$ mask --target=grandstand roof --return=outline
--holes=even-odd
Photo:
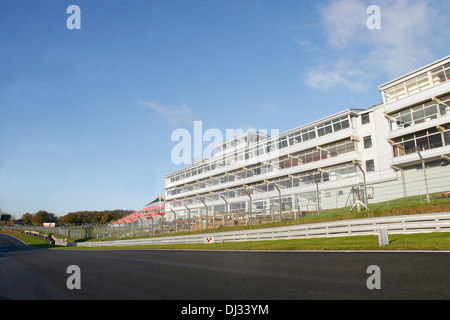
[[[147,206],[152,204],[155,203],[163,202],[165,201],[165,197],[164,195],[160,193],[156,199],[151,202],[145,205],[147,205]]]
[[[115,223],[133,223],[140,219],[141,218],[152,216],[161,216],[165,215],[165,209],[164,204],[160,204],[162,205],[149,206],[144,208],[114,222]]]

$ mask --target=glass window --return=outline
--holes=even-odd
[[[348,167],[348,176],[350,177],[354,177],[358,175],[357,169],[356,166],[352,165]]]
[[[316,150],[318,151],[313,152],[312,157],[313,157],[313,161],[317,161],[321,159],[321,154],[320,150]]]
[[[351,152],[356,150],[356,142],[351,141],[346,144],[347,152]]]
[[[406,89],[408,93],[409,94],[413,94],[418,92],[419,90],[416,79],[415,79],[408,81],[405,83]]]
[[[370,114],[364,114],[361,116],[361,120],[363,125],[366,124],[370,123]]]
[[[308,141],[308,140],[316,138],[315,128],[311,128],[303,130],[302,131],[302,137],[303,141]]]
[[[395,100],[395,95],[393,89],[392,89],[385,91],[386,101],[389,102],[393,100]]]
[[[435,85],[446,81],[446,76],[443,67],[440,67],[433,70],[432,71],[432,76],[433,82]]]
[[[430,83],[428,78],[428,74],[424,74],[424,75],[418,77],[417,80],[419,91],[426,89],[430,87]]]
[[[429,135],[428,139],[429,141],[429,148],[431,149],[441,147],[443,146],[442,136],[440,132],[439,132],[437,133],[436,133]]]
[[[345,118],[342,118],[342,122],[341,123],[342,129],[346,129],[350,127],[349,121],[347,117],[343,117]]]
[[[444,67],[447,81],[448,80],[450,80],[450,63],[445,64]]]
[[[429,142],[428,137],[426,132],[424,133],[423,133],[416,135],[416,140],[417,148],[420,150],[425,150],[429,149]]]
[[[266,153],[269,153],[275,150],[274,144],[271,143],[273,142],[267,142],[266,151]]]
[[[331,125],[331,121],[327,122],[323,125],[325,129],[325,134],[329,134],[333,132],[332,126]]]
[[[279,149],[281,149],[287,147],[287,139],[288,138],[284,137],[279,141]]]
[[[301,142],[301,138],[300,133],[297,133],[290,135],[289,139],[289,143],[291,146]]]
[[[404,141],[404,148],[405,154],[410,154],[416,152],[416,147],[414,139],[409,139],[411,140]]]
[[[450,145],[450,131],[447,131],[443,133],[444,137],[445,146],[446,144],[447,146]]]
[[[308,141],[309,139],[309,135],[307,130],[303,130],[302,133],[302,140],[304,141]]]
[[[425,121],[425,116],[424,112],[423,107],[421,104],[420,106],[418,106],[411,108],[413,116],[414,124],[416,124],[421,123]]]
[[[340,121],[338,122],[333,122],[333,130],[336,132],[341,130],[342,129],[342,125],[341,125]]]
[[[325,131],[324,127],[319,127],[317,131],[318,131],[318,135],[319,137],[325,135]]]
[[[424,105],[425,121],[429,121],[437,118],[438,116],[437,112],[437,108],[436,104],[432,103],[428,103]]]
[[[339,144],[341,145],[337,145],[337,154],[342,154],[346,153],[346,145],[344,144]]]
[[[445,115],[449,113],[450,113],[450,96],[447,96],[440,99],[443,103],[444,104],[439,104],[439,108],[440,112],[441,115]]]
[[[399,99],[405,96],[406,96],[405,85],[403,83],[399,85],[398,84],[395,88],[394,86],[394,90],[396,98],[397,99]]]
[[[393,146],[394,152],[394,157],[398,157],[399,156],[405,155],[405,148],[403,142],[401,142]]]
[[[338,155],[338,150],[336,146],[334,145],[329,145],[331,146],[327,147],[327,149],[329,153],[330,157],[334,157],[334,156]]]
[[[375,171],[374,162],[374,160],[367,160],[366,163],[366,172],[370,172]]]
[[[246,171],[244,170],[240,170],[242,171],[239,171],[233,174],[239,179],[241,179],[246,177]]]
[[[364,147],[365,149],[370,148],[372,147],[372,143],[371,136],[368,136],[364,137]]]

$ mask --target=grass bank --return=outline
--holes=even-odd
[[[29,245],[40,248],[54,248],[55,246],[50,245],[48,241],[48,240],[45,239],[38,236],[34,236],[29,234],[23,234],[18,232],[10,231],[0,231],[0,234],[6,234],[14,237],[20,240],[26,244]]]
[[[241,242],[233,242],[202,244],[182,244],[127,246],[119,247],[110,246],[104,247],[61,247],[49,245],[47,241],[39,237],[13,232],[1,232],[15,237],[30,245],[41,248],[45,248],[79,250],[87,249],[91,250],[144,249],[181,249],[204,250],[381,250],[443,250],[450,251],[450,232],[441,232],[405,235],[399,234],[389,234],[389,245],[379,247],[377,236],[356,236],[327,238],[307,239],[274,240]]]
[[[357,219],[378,217],[404,215],[443,212],[450,212],[450,198],[442,199],[436,199],[441,193],[431,194],[431,202],[427,204],[425,195],[408,197],[376,203],[369,203],[370,210],[362,210],[359,212],[354,211],[350,213],[351,207],[347,207],[335,209],[322,210],[319,217],[317,213],[312,213],[300,218],[289,220],[270,222],[272,223],[259,223],[255,218],[254,225],[244,225],[212,228],[190,232],[182,232],[151,236],[146,235],[141,238],[187,235],[211,233],[244,230],[278,227],[293,225],[307,224],[333,221]],[[112,241],[120,239],[79,239],[76,241]],[[119,240],[135,239],[140,237],[123,237]]]
[[[93,250],[141,249],[173,249],[196,250],[441,250],[450,251],[450,232],[441,232],[437,233],[417,234],[406,235],[396,234],[389,235],[389,244],[380,248],[377,236],[356,236],[327,238],[307,239],[274,240],[239,242],[233,242],[202,244],[180,244],[158,245],[125,246],[117,247],[113,246],[99,247],[60,247],[58,248],[82,250],[84,249]]]
[[[170,236],[254,229],[324,222],[353,219],[440,212],[450,212],[450,199],[437,199],[438,194],[432,194],[431,203],[426,203],[425,196],[417,196],[370,204],[370,210],[349,213],[351,207],[321,211],[320,217],[315,214],[311,214],[296,220],[288,220],[262,224],[255,224],[251,226],[237,226],[213,228],[194,232],[182,232],[168,234]],[[348,237],[325,238],[315,239],[259,241],[247,242],[232,242],[208,244],[182,244],[115,247],[99,247],[98,249],[186,249],[239,250],[379,250],[378,236],[352,236]],[[436,233],[401,235],[389,234],[390,244],[380,249],[387,250],[450,250],[450,233]],[[14,236],[29,244],[43,248],[58,248],[50,245],[45,239],[15,232]],[[59,247],[70,249],[82,249],[82,247]],[[85,241],[103,241],[98,239],[82,239]],[[154,237],[168,236],[166,235],[159,235]],[[109,241],[118,239],[104,240]]]

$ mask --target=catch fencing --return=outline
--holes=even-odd
[[[438,232],[450,232],[450,212],[442,213],[410,215],[335,221],[331,222],[297,225],[281,227],[213,233],[209,233],[194,235],[162,237],[137,239],[70,243],[56,243],[62,245],[67,245],[83,247],[118,246],[153,245],[164,244],[204,243],[206,238],[214,239],[214,243],[221,242],[253,241],[283,239],[301,239],[325,237],[336,237],[362,235],[378,235],[380,229],[385,229],[388,233],[399,234],[404,234]]]
[[[247,196],[241,198],[240,202],[232,202],[232,198],[224,200],[222,205],[210,205],[207,198],[199,208],[192,204],[183,205],[184,210],[178,211],[168,209],[163,216],[155,216],[149,220],[141,218],[132,223],[93,225],[49,228],[37,226],[15,226],[14,228],[45,233],[54,233],[65,239],[91,239],[98,240],[139,238],[157,236],[169,236],[173,233],[196,231],[230,226],[263,224],[287,220],[296,220],[300,223],[304,216],[332,216],[338,219],[340,215],[365,209],[366,204],[371,210],[396,208],[427,203],[437,205],[444,204],[438,210],[447,212],[450,199],[448,179],[450,175],[450,157],[426,161],[424,166],[419,162],[395,171],[381,172],[367,172],[364,180],[361,176],[349,176],[362,170],[341,172],[341,177],[335,181],[330,175],[327,182],[318,178],[308,180],[311,185],[305,185],[304,192],[294,192],[295,181],[291,178],[277,182],[279,190],[276,196],[260,198],[265,193],[259,193],[255,190]],[[380,182],[378,173],[388,178]]]

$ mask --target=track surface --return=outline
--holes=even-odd
[[[450,299],[450,253],[440,252],[260,252],[177,251],[163,250],[114,250],[102,251],[37,249],[23,244],[15,238],[0,234],[0,299],[23,299],[42,300],[65,299],[95,299],[208,300],[353,299]],[[369,265],[378,265],[381,271],[381,289],[368,290],[366,282],[371,275],[366,272]],[[66,273],[69,265],[78,265],[81,271],[81,289],[68,290],[66,283],[71,274]]]

